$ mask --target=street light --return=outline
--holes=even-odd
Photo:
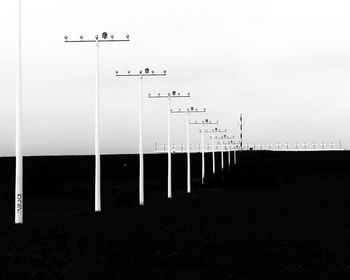
[[[190,193],[191,191],[191,176],[190,171],[191,173],[190,164],[190,131],[189,127],[190,123],[190,114],[195,113],[205,113],[206,111],[205,107],[203,110],[202,110],[192,107],[191,107],[184,110],[183,109],[173,110],[171,108],[170,112],[172,113],[179,114],[185,113],[187,116],[187,122],[186,120],[187,128],[187,192]]]
[[[117,72],[116,70],[116,76],[119,77],[139,77],[140,79],[140,83],[139,106],[139,203],[140,205],[144,205],[144,166],[143,143],[143,86],[143,77],[151,77],[166,76],[167,74],[165,69],[162,73],[155,73],[152,69],[151,74],[149,68],[145,68],[144,73],[141,69],[138,73],[131,73],[130,69],[127,74],[119,74],[118,70]]]
[[[22,141],[22,1],[18,0],[18,24],[17,59],[17,78],[16,101],[16,154],[15,187],[15,224],[23,224],[23,164]]]
[[[168,198],[172,198],[172,191],[171,162],[171,148],[170,150],[171,142],[171,111],[170,113],[171,107],[170,109],[171,103],[171,99],[174,98],[183,98],[190,97],[190,93],[184,95],[175,91],[171,91],[173,92],[166,95],[158,94],[157,95],[153,95],[149,94],[148,97],[151,98],[166,98],[168,101],[168,108],[167,112],[168,122],[168,194],[167,192]]]
[[[95,76],[96,74],[95,95],[95,212],[101,212],[101,194],[100,161],[100,101],[100,72],[99,67],[100,69],[99,54],[99,47],[100,43],[115,42],[129,42],[129,35],[126,35],[126,39],[114,39],[114,35],[110,35],[109,38],[107,33],[103,32],[100,40],[99,35],[95,35],[95,39],[84,39],[84,35],[80,35],[80,40],[69,40],[67,34],[64,38],[66,43],[96,43],[96,71]]]
[[[204,126],[207,125],[216,125],[220,123],[218,121],[214,122],[207,119],[205,119],[200,122],[194,121],[196,122],[190,122],[190,125],[200,125],[203,127],[200,129],[201,135],[201,145],[202,163],[202,178],[201,182],[203,186],[204,183],[205,177],[205,162],[204,145]]]

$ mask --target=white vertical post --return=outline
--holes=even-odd
[[[171,100],[170,94],[169,93],[168,100],[168,198],[172,198],[172,180],[171,167],[172,169],[171,162],[171,152],[170,148],[171,142],[171,114],[170,110]]]
[[[221,165],[222,173],[224,170],[224,157],[223,146],[223,142],[221,139]]]
[[[100,212],[101,210],[101,191],[100,186],[101,188],[100,167],[100,149],[99,136],[100,114],[99,109],[100,105],[99,88],[100,87],[99,82],[100,77],[99,76],[99,44],[98,37],[96,37],[96,72],[95,105],[95,212]]]
[[[17,69],[17,81],[16,104],[16,161],[15,184],[15,224],[23,224],[23,165],[22,142],[22,1],[18,0],[18,30]]]
[[[231,160],[231,146],[229,142],[228,147],[228,162],[229,170],[230,172]]]
[[[143,95],[143,91],[142,87],[143,77],[141,72],[140,77],[140,86],[139,107],[139,203],[140,205],[144,205],[144,166],[143,147]]]
[[[236,146],[234,143],[234,165],[238,164],[237,163],[236,150]]]
[[[215,176],[215,148],[214,137],[214,133],[212,130],[212,145],[211,143],[212,147],[212,158],[213,176]]]
[[[187,192],[190,193],[191,191],[191,177],[190,156],[190,122],[189,113],[189,109],[187,109]]]
[[[204,145],[204,122],[202,123],[201,138],[201,144],[202,148],[201,146],[202,158],[202,185],[204,184],[205,176],[205,162]]]

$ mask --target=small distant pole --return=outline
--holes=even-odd
[[[339,143],[340,145],[340,149],[342,149],[342,141],[340,139]]]
[[[215,161],[215,156],[216,146],[214,141],[216,138],[215,139],[214,134],[219,133],[224,133],[228,130],[224,129],[224,130],[221,129],[215,128],[211,130],[204,130],[203,133],[210,133],[211,135],[210,140],[211,138],[212,154],[212,174],[214,177],[216,172]]]
[[[223,140],[220,141],[221,153],[221,167],[222,173],[223,175],[224,167],[224,157],[223,144]]]
[[[234,165],[238,164],[237,163],[236,148],[236,144],[233,140],[234,154]]]
[[[232,143],[234,139],[234,136],[230,137],[228,135],[224,135],[220,137],[223,138],[221,139],[228,140],[228,144],[226,143],[224,143],[227,148],[227,144],[228,146],[228,162],[229,168],[228,167],[229,172],[231,168],[231,163],[230,152],[231,154],[230,146],[230,142]],[[235,155],[235,150],[234,153]]]

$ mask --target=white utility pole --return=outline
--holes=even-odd
[[[22,141],[22,1],[18,0],[18,23],[17,60],[17,81],[16,104],[16,160],[15,183],[15,224],[23,224],[23,164]]]
[[[100,71],[99,50],[99,46],[101,42],[105,43],[110,42],[129,42],[129,35],[126,35],[126,39],[114,39],[114,35],[112,34],[108,37],[108,33],[104,32],[102,34],[102,39],[100,39],[98,35],[95,35],[95,39],[84,40],[83,35],[80,35],[80,40],[68,40],[68,36],[64,37],[66,43],[96,43],[96,58],[95,81],[95,212],[101,212],[101,190],[100,155],[100,93]]]
[[[215,144],[214,140],[216,139],[214,136],[214,134],[219,133],[226,133],[227,130],[226,129],[222,130],[223,129],[213,128],[215,129],[207,130],[203,130],[203,133],[209,133],[211,134],[210,139],[211,139],[212,153],[212,173],[214,177],[216,172],[215,161],[215,153],[216,149],[215,148]]]
[[[190,122],[190,125],[201,125],[202,128],[200,129],[201,137],[201,147],[202,165],[202,177],[201,181],[202,185],[204,185],[205,177],[205,162],[204,143],[204,133],[205,133],[204,129],[205,125],[216,125],[220,123],[218,121],[214,122],[210,121],[207,119],[206,119],[199,122],[195,121],[196,122]]]
[[[234,137],[232,137],[234,136],[230,137],[226,135],[223,135],[221,138],[225,140],[230,140],[230,141],[229,141],[225,144],[228,149],[228,162],[229,167],[228,169],[230,173],[231,165],[231,155],[230,142],[231,140],[231,143],[234,141]],[[236,164],[236,152],[234,149],[234,164]]]
[[[234,165],[238,164],[237,163],[236,148],[236,144],[233,140],[234,154]]]
[[[177,109],[179,110],[171,110],[171,113],[185,113],[187,117],[186,122],[186,131],[187,136],[186,140],[187,144],[187,193],[191,193],[191,177],[190,150],[190,114],[193,113],[205,113],[206,111],[206,109],[200,110],[196,109],[193,107],[192,107],[185,110]]]
[[[163,95],[159,94],[155,95],[148,94],[149,98],[166,98],[168,101],[168,109],[167,111],[168,125],[167,129],[168,133],[168,179],[168,185],[167,194],[168,198],[172,198],[172,167],[171,162],[172,164],[171,157],[171,99],[173,98],[177,98],[190,97],[190,93],[186,94],[188,95],[183,95],[179,93],[176,93],[176,91],[172,91],[172,94],[168,93],[167,95]]]
[[[155,73],[152,69],[151,73],[147,67],[144,71],[144,73],[141,69],[138,74],[133,74],[129,71],[128,70],[128,74],[119,74],[118,70],[117,72],[116,70],[116,76],[119,77],[139,77],[140,79],[139,103],[139,203],[140,205],[144,205],[144,165],[143,142],[143,86],[143,77],[147,76],[148,77],[153,76],[151,77],[162,76],[166,76],[166,72],[164,69],[163,73]]]
[[[101,209],[101,188],[100,165],[100,128],[99,130],[100,124],[100,78],[99,71],[100,67],[99,60],[99,43],[98,36],[96,36],[96,68],[95,101],[95,211],[100,213]]]

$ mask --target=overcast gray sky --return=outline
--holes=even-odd
[[[65,45],[63,36],[67,34],[72,39],[82,34],[87,38],[105,31],[120,36],[130,35],[130,43],[101,45],[101,153],[137,153],[138,129],[138,79],[114,77],[114,71],[137,71],[146,67],[160,71],[166,68],[169,77],[144,79],[145,152],[152,152],[155,142],[166,143],[166,100],[147,100],[147,93],[166,93],[172,90],[193,94],[191,99],[174,101],[174,108],[185,108],[189,106],[207,107],[208,114],[193,116],[193,120],[200,120],[204,117],[221,121],[221,127],[229,129],[230,133],[238,137],[238,119],[241,112],[245,118],[245,140],[251,142],[328,142],[341,140],[350,147],[350,81],[350,33],[349,0],[292,0],[226,0],[208,1],[180,0],[176,1],[152,0],[142,1],[122,0],[30,0],[23,1],[24,47],[23,131],[25,155],[63,154],[94,154],[94,81],[95,53],[94,44]],[[2,0],[0,4],[0,33],[2,37],[0,57],[0,155],[14,155],[15,149],[16,34],[16,1]],[[185,143],[185,116],[173,116],[173,144]],[[193,142],[197,143],[201,140],[197,127],[191,130]]]

